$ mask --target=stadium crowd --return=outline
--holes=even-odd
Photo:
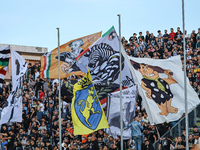
[[[58,93],[59,85],[57,79],[42,79],[40,76],[40,62],[33,65],[29,62],[28,67],[23,83],[23,87],[22,91],[23,95],[23,118],[21,122],[3,124],[1,127],[0,138],[0,149],[5,150],[58,150],[60,145],[59,140],[59,122],[58,124],[59,116]],[[179,27],[175,33],[172,27],[169,35],[167,30],[164,31],[164,35],[159,29],[157,36],[147,31],[145,37],[140,31],[139,36],[135,33],[127,40],[123,37],[121,41],[126,52],[130,56],[143,58],[162,59],[166,59],[172,56],[180,55],[183,63],[183,35]],[[61,97],[62,124],[62,150],[120,150],[120,137],[115,138],[101,130],[92,133],[88,135],[76,136],[73,135],[73,123],[71,117],[71,110],[69,101],[66,102],[67,97]],[[157,125],[150,125],[149,122],[148,116],[145,110],[142,106],[142,99],[139,95],[136,104],[136,117],[143,127],[142,134],[142,144],[141,146],[142,150],[152,150],[160,149],[164,150],[175,149],[185,149],[185,131],[183,128],[181,136],[164,138],[160,139],[161,136],[172,127],[173,123],[165,123]],[[200,97],[200,27],[197,34],[193,29],[192,34],[185,33],[186,48],[187,54],[186,61],[187,59],[187,74],[191,85]],[[11,82],[8,84],[4,83],[0,92],[2,93],[0,96],[1,100],[0,107],[0,112],[1,112],[12,88]],[[200,143],[199,132],[197,126],[193,126],[193,131],[189,136],[189,144],[191,148]],[[128,140],[124,140],[124,149],[133,150],[135,146],[134,142],[131,138]],[[68,79],[62,79],[62,86],[65,86],[67,80],[73,80],[77,78],[76,76],[72,76]]]

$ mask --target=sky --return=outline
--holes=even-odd
[[[182,0],[107,0],[33,0],[11,0],[3,1],[0,1],[0,44],[9,44],[30,46],[45,47],[50,51],[58,46],[57,29],[55,28],[60,28],[60,43],[61,45],[71,40],[91,34],[101,31],[104,33],[113,25],[118,33],[119,25],[118,14],[121,14],[121,35],[128,39],[134,33],[138,34],[141,30],[145,36],[147,30],[157,36],[157,31],[161,30],[162,34],[166,28],[169,32],[172,26],[175,30],[179,27],[183,30],[182,19]],[[200,26],[199,12],[200,0],[185,0],[185,27],[189,34],[193,30],[197,31]]]

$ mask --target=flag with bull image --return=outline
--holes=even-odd
[[[119,62],[120,57],[119,48],[119,40],[115,30],[112,26],[106,33],[87,49],[83,52],[76,58],[77,62],[76,64],[80,69],[84,69],[82,71],[86,73],[87,71],[86,67],[82,67],[87,65],[89,69],[93,80],[107,81],[113,83],[119,84],[120,69],[119,65],[120,61]],[[121,63],[122,67],[122,82],[123,86],[127,86],[128,87],[132,85],[133,85],[132,75],[128,66],[128,59],[125,59],[124,53],[126,56],[124,49],[122,48],[123,53],[122,54],[122,59]]]
[[[131,70],[133,74],[135,83],[138,84],[139,93],[142,97],[143,101],[143,105],[146,110],[151,124],[159,124],[159,123],[175,121],[181,118],[181,117],[185,112],[184,84],[184,73],[182,70],[182,65],[181,61],[180,56],[175,56],[168,59],[163,60],[146,58],[137,58],[129,57],[130,61],[132,65]],[[191,86],[188,79],[187,82],[187,89],[188,97],[187,95],[188,107],[188,112],[192,111],[200,102],[197,94]]]
[[[109,128],[107,120],[103,110],[99,101],[99,99],[94,86],[92,80],[89,70],[88,70],[86,75],[78,82],[74,85],[73,94],[74,96],[72,100],[71,111],[73,124],[74,126],[74,135],[80,135],[89,134],[100,129],[107,128]]]
[[[16,52],[13,50],[11,50],[11,57],[12,75],[12,83],[13,87],[7,100],[2,111],[1,116],[0,125],[5,123],[12,122],[22,122],[22,84],[23,76],[25,73],[27,69],[27,64],[24,58]]]

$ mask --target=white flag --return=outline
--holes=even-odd
[[[132,65],[131,72],[133,73],[134,81],[138,86],[139,92],[142,97],[143,101],[143,105],[146,110],[151,124],[157,124],[165,122],[169,122],[178,120],[185,112],[184,84],[184,73],[182,70],[182,65],[181,61],[180,56],[175,56],[168,59],[159,59],[141,58],[137,58],[129,57]],[[196,92],[194,91],[187,79],[187,88],[188,112],[192,111],[200,102]]]
[[[11,57],[12,75],[12,82],[13,88],[7,100],[6,104],[5,104],[1,114],[1,119],[0,124],[3,124],[9,122],[22,122],[22,84],[23,76],[25,73],[27,69],[27,64],[24,58],[16,52],[13,50],[11,50]]]
[[[110,134],[114,137],[115,137],[116,139],[117,135],[121,135],[120,130],[120,91],[118,91],[113,93],[108,97],[110,97],[107,102],[107,118],[110,129],[106,129],[106,132]],[[137,87],[135,86],[130,87],[130,88],[122,90],[122,103],[123,123],[123,127],[127,126],[129,124],[133,121],[134,121],[135,112],[135,108],[137,93]],[[123,131],[123,139],[129,139],[131,136],[131,129],[130,129]]]
[[[115,30],[113,26],[112,28],[107,31],[106,33],[87,49],[77,57],[77,61],[74,67],[74,69],[78,67],[82,71],[86,73],[87,71],[86,67],[84,66],[88,66],[90,72],[93,79],[97,79],[99,80],[113,82],[119,84],[120,69],[119,64],[120,55],[119,50],[119,40]],[[134,84],[132,76],[129,67],[127,63],[128,59],[124,56],[125,51],[122,47],[123,54],[122,52],[122,59],[121,64],[122,68],[121,73],[122,71],[122,82],[123,86],[125,86],[129,87]]]

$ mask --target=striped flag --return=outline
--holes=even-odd
[[[11,46],[1,46],[0,49],[0,84],[1,88],[4,81],[5,76],[7,71],[9,61],[10,47]]]
[[[42,73],[42,78],[44,79],[45,78],[49,78],[49,71],[51,64],[51,52],[48,52],[44,54],[43,57],[44,63],[44,67]]]

